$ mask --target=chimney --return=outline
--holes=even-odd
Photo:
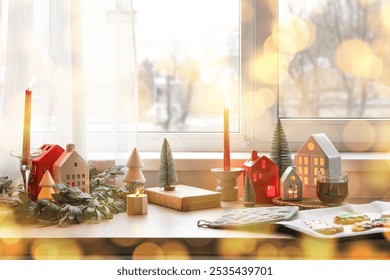
[[[258,158],[258,154],[256,150],[252,150],[251,155],[251,160],[253,161]]]
[[[66,152],[69,153],[75,151],[75,144],[67,144],[66,148]]]

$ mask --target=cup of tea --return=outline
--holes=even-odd
[[[318,198],[323,204],[331,206],[336,206],[340,205],[345,204],[348,196],[348,183],[349,179],[348,177],[348,173],[343,171],[339,172],[332,172],[328,170],[321,170],[317,175],[316,193]]]

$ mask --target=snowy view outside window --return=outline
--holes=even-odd
[[[279,87],[279,113],[280,117],[306,118],[389,118],[390,112],[390,1],[386,0],[278,0],[279,11],[278,40],[280,58]]]
[[[223,132],[223,108],[227,103],[230,108],[230,126],[232,132],[239,132],[240,98],[239,78],[240,26],[240,0],[235,0],[134,0],[133,4],[135,15],[135,30],[139,78],[139,132]]]

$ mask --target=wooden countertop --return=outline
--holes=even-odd
[[[209,220],[211,221],[220,217],[225,213],[234,209],[242,208],[242,202],[237,201],[235,202],[222,202],[222,207],[188,211],[180,211],[148,203],[148,213],[144,215],[129,215],[126,213],[115,214],[113,219],[96,222],[87,222],[80,224],[73,224],[63,229],[56,225],[50,226],[28,225],[20,225],[12,223],[4,223],[5,215],[4,213],[0,227],[0,237],[3,238],[140,238],[235,238],[270,238],[287,239],[292,237],[287,234],[277,233],[273,232],[271,227],[265,227],[256,232],[235,230],[216,229],[197,227],[198,220]]]

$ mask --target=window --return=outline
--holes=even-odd
[[[278,22],[277,33],[268,34],[264,46],[269,46],[277,42],[279,58],[279,73],[278,80],[279,96],[276,110],[282,120],[291,148],[296,150],[311,133],[325,132],[340,151],[388,151],[388,128],[390,113],[390,75],[390,63],[387,43],[390,38],[390,2],[382,0],[332,0],[310,1],[278,0]]]
[[[163,137],[169,138],[175,151],[222,150],[223,110],[226,105],[230,107],[231,148],[235,149],[235,141],[242,143],[242,98],[240,85],[241,65],[240,27],[242,0],[193,0],[189,1],[175,0],[133,0],[139,79],[139,124],[138,143],[140,151],[160,151]]]

